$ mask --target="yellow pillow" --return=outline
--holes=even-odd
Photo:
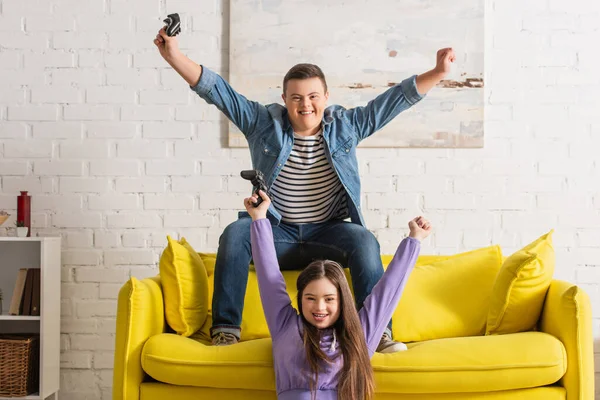
[[[203,342],[208,346],[211,342],[210,329],[212,325],[212,301],[214,290],[214,272],[216,260],[216,253],[198,253],[205,267],[208,276],[207,295],[208,299],[207,316],[202,326],[192,337]]]
[[[444,338],[483,335],[485,331],[486,318],[490,302],[490,295],[496,275],[502,264],[502,255],[500,247],[495,245],[441,258],[420,256],[414,269],[407,282],[405,290],[393,315],[392,326],[394,339],[405,342],[421,341]],[[422,257],[424,262],[430,262],[425,264],[421,262]]]
[[[201,258],[183,237],[179,242],[167,235],[168,244],[161,255],[159,267],[164,296],[166,320],[171,328],[179,334],[186,337],[191,335],[200,328],[206,319],[208,311],[208,280],[207,273]]]
[[[490,307],[487,318],[486,334],[501,334],[528,331],[534,328],[539,318],[547,290],[552,280],[555,266],[555,256],[552,241],[553,229],[543,236],[510,256],[505,260],[495,281],[493,289]]]

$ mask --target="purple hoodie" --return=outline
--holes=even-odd
[[[271,224],[267,218],[253,221],[251,229],[252,253],[258,280],[260,295],[272,341],[277,394],[279,400],[311,400],[310,384],[311,378],[310,368],[306,358],[302,337],[303,325],[301,317],[292,306],[277,260],[274,244]],[[359,315],[370,357],[374,353],[400,298],[408,277],[415,264],[420,248],[420,242],[412,238],[405,238],[400,244],[393,259],[382,277],[365,301]],[[338,375],[342,367],[341,351],[334,337],[332,327],[321,331],[320,347],[328,357],[335,360],[333,364],[321,363],[317,385],[317,400],[337,400]]]

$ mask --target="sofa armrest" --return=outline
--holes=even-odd
[[[567,354],[567,370],[565,375],[561,378],[560,383],[567,389],[567,400],[585,400],[594,398],[594,359],[591,304],[588,295],[580,288],[570,283],[558,280],[553,280],[547,293],[539,325],[541,331],[548,333],[558,338],[564,344]]]
[[[165,319],[162,288],[159,276],[140,281],[133,277],[119,291],[116,324],[116,336],[113,383],[113,400],[140,400],[140,386],[146,375],[142,369],[141,360],[142,349],[145,343],[150,337],[164,332],[167,326]]]

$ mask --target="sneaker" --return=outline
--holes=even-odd
[[[386,331],[386,333],[384,333],[376,350],[376,352],[381,353],[391,353],[403,351],[407,350],[407,346],[404,343],[400,342],[393,341]]]
[[[235,344],[239,342],[238,338],[233,334],[224,332],[219,332],[214,336],[212,338],[212,344],[215,346],[223,346]]]

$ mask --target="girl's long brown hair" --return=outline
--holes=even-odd
[[[340,315],[333,327],[339,343],[343,359],[343,365],[338,380],[338,400],[372,400],[374,391],[374,381],[373,372],[364,335],[359,318],[349,286],[342,268],[338,263],[328,260],[317,260],[308,265],[301,273],[297,280],[297,302],[304,328],[303,339],[306,355],[311,371],[311,380],[310,389],[315,399],[319,373],[319,364],[324,362],[329,363],[333,362],[319,347],[320,331],[303,317],[302,302],[303,291],[310,282],[323,278],[329,279],[337,288],[339,301]]]

